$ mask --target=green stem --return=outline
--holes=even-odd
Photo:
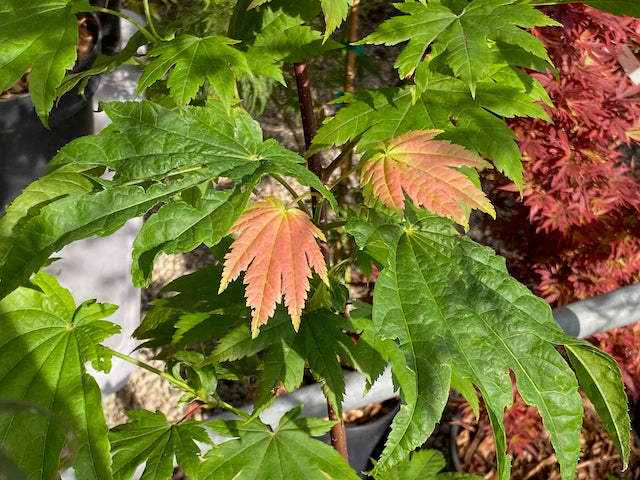
[[[92,7],[93,11],[110,14],[120,17],[126,20],[134,25],[145,37],[150,43],[154,43],[162,41],[162,38],[154,31],[150,32],[143,26],[133,18],[119,11],[113,10],[107,8],[101,7]]]
[[[148,0],[143,0],[145,15],[147,22],[148,25],[153,35],[154,35],[161,40],[163,39],[158,35],[158,34],[154,27],[152,19]]]
[[[248,413],[237,408],[221,400],[219,400],[218,406],[222,408],[230,411],[235,414],[239,417],[246,420],[251,416]]]
[[[310,195],[307,193],[300,195],[293,189],[289,183],[277,174],[271,174],[271,177],[275,179],[279,183],[290,193],[293,198],[292,202],[289,203],[288,207],[294,203],[298,203],[298,204],[305,213],[310,216],[310,214],[307,208],[301,200]]]
[[[345,172],[335,181],[327,187],[330,191],[334,188],[339,184],[345,179],[358,170],[358,165],[356,165],[356,166]]]
[[[105,346],[104,348],[108,348],[114,356],[146,370],[159,376],[169,381],[173,385],[194,395],[198,396],[196,392],[184,381],[177,379],[173,376],[139,360]]]
[[[175,387],[183,390],[199,398],[199,396],[195,390],[184,381],[173,376],[137,359],[125,354],[119,352],[103,345],[103,347],[108,349],[112,355],[157,375],[167,380]],[[216,406],[231,411],[239,417],[245,419],[249,418],[249,414],[227,403],[220,399],[219,398],[215,405]]]

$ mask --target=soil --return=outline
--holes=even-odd
[[[81,64],[89,55],[96,44],[97,40],[95,32],[95,28],[91,28],[88,24],[92,18],[82,14],[78,19],[78,43],[76,47],[77,58],[76,65]],[[25,73],[11,88],[0,93],[0,99],[9,98],[16,95],[20,95],[28,93],[28,79],[31,69],[29,68]]]

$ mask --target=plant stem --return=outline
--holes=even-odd
[[[305,61],[294,64],[294,69],[298,94],[306,148],[308,149],[316,132],[316,125],[307,70]],[[327,400],[329,419],[338,421],[335,425],[331,427],[330,435],[333,448],[341,454],[346,461],[348,461],[348,457],[344,424]],[[323,178],[323,171],[319,156],[313,154],[308,159],[308,167],[322,182]],[[324,200],[319,207],[320,211],[318,224],[326,223],[326,203]],[[329,263],[330,257],[329,251],[326,242],[321,242],[321,249],[326,262]],[[318,205],[314,195],[312,198],[312,210],[315,212]]]
[[[344,89],[345,93],[351,93],[354,89],[354,82],[356,74],[356,52],[352,49],[347,49],[346,56],[346,72],[345,85]],[[348,25],[348,42],[351,44],[358,41],[358,18],[359,0],[354,0],[349,12]]]
[[[298,195],[298,194],[291,185],[290,185],[280,176],[275,174],[271,174],[271,177],[283,186],[291,195],[294,199],[290,203],[288,206],[294,204],[292,203],[297,203],[303,210],[308,216],[310,213],[307,208],[301,200],[308,196],[312,194],[306,191],[303,195]]]
[[[348,456],[346,438],[344,423],[332,407],[328,403],[328,418],[332,421],[339,421],[330,430],[331,443],[334,449],[340,453],[348,463]]]
[[[317,129],[307,70],[306,61],[302,61],[294,64],[294,68],[302,122],[305,144],[307,150],[311,144]],[[322,166],[318,154],[313,154],[307,159],[308,169],[322,180]]]
[[[92,7],[93,11],[115,15],[126,20],[135,26],[145,37],[150,43],[154,43],[162,41],[162,38],[154,31],[150,31],[148,30],[133,18],[119,11],[113,10],[107,8],[101,7]]]
[[[326,177],[329,177],[339,166],[343,164],[346,157],[351,155],[351,153],[355,147],[361,135],[352,141],[346,143],[343,147],[340,153],[328,166],[324,168],[324,173]]]
[[[352,48],[348,48],[346,52],[346,74],[344,92],[348,94],[354,91],[354,83],[356,75],[356,51]],[[354,0],[349,12],[348,23],[348,43],[352,44],[358,41],[358,20],[359,0]],[[351,170],[352,160],[352,149],[348,148],[344,157],[341,170],[344,172]]]
[[[143,0],[145,15],[147,22],[148,25],[153,35],[154,35],[161,40],[161,38],[158,34],[154,27],[152,19],[148,0]]]
[[[197,393],[185,382],[174,377],[173,376],[139,360],[107,347],[102,346],[111,350],[112,355],[128,362],[166,379],[175,386],[197,396]]]

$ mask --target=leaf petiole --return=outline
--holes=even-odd
[[[144,35],[147,40],[151,43],[161,42],[163,40],[155,31],[151,23],[149,24],[152,30],[151,32],[142,25],[137,21],[131,17],[120,11],[112,10],[108,8],[95,6],[91,9],[94,11],[105,13],[117,16],[124,19],[132,24]]]
[[[162,41],[163,39],[158,34],[153,24],[150,9],[148,0],[143,0],[145,15],[147,22],[152,34],[159,40],[157,41]]]
[[[112,354],[114,356],[146,370],[159,376],[169,381],[174,386],[184,390],[198,397],[197,392],[185,382],[144,362],[125,354],[119,352],[110,348],[111,347],[102,346],[109,350]]]

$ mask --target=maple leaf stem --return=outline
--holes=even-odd
[[[112,10],[108,8],[93,6],[92,11],[98,12],[105,13],[117,16],[126,20],[135,26],[143,35],[147,40],[151,43],[162,41],[162,38],[158,35],[153,33],[148,30],[133,18],[120,11]]]
[[[146,20],[152,34],[153,35],[160,41],[162,41],[162,37],[160,37],[154,27],[150,10],[150,8],[148,0],[143,0],[144,9]]]
[[[354,166],[349,170],[341,174],[341,176],[327,187],[329,188],[327,189],[331,190],[341,183],[342,181],[350,176],[359,169],[359,166]]]
[[[167,380],[176,387],[184,390],[198,397],[197,392],[193,389],[185,382],[173,376],[137,359],[124,354],[105,346],[101,345],[104,348],[110,351],[112,355],[157,375]]]
[[[352,141],[347,142],[343,147],[341,152],[328,166],[323,169],[323,173],[325,178],[330,176],[336,169],[342,165],[345,158],[349,157],[351,153],[356,146],[358,142],[362,135],[360,135]],[[339,181],[341,181],[343,177],[342,175]]]
[[[310,192],[306,192],[302,194],[298,194],[292,186],[288,182],[278,175],[272,174],[271,176],[287,190],[291,195],[294,199],[287,205],[287,209],[295,203],[308,215],[312,216],[306,206],[301,200],[312,194]]]

